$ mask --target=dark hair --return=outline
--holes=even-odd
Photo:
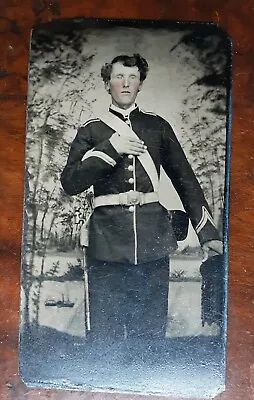
[[[137,66],[140,73],[140,81],[143,82],[146,78],[148,72],[149,66],[148,68],[148,63],[145,58],[144,58],[139,54],[133,54],[132,56],[124,55],[120,55],[114,58],[111,62],[112,63],[106,63],[102,66],[101,71],[101,76],[104,82],[106,83],[110,80],[112,69],[113,64],[114,64],[118,62],[123,64],[124,66],[129,67]]]

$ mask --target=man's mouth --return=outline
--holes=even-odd
[[[123,91],[120,93],[125,94],[130,94],[132,92],[128,91]]]

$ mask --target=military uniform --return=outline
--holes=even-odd
[[[109,199],[108,205],[96,207],[90,219],[89,238],[89,245],[87,251],[89,265],[96,265],[96,259],[101,267],[99,274],[97,269],[97,275],[101,277],[108,267],[114,265],[119,273],[120,264],[138,271],[140,266],[150,271],[155,261],[164,266],[170,252],[176,248],[176,240],[172,227],[168,212],[156,199],[146,204],[122,204],[120,198],[118,206],[110,204],[110,194],[116,195],[137,192],[142,194],[153,193],[154,189],[149,176],[137,157],[130,155],[119,155],[109,140],[115,131],[98,118],[87,121],[79,130],[72,144],[66,167],[61,176],[62,186],[69,195],[79,194],[93,185],[95,199]],[[133,105],[129,110],[123,110],[111,105],[109,111],[128,124],[138,136],[145,143],[159,175],[161,166],[171,180],[196,231],[201,244],[207,241],[219,238],[210,213],[209,208],[199,184],[169,123],[159,116],[155,114],[142,111],[137,105]],[[154,276],[155,283],[153,294],[159,287]],[[165,293],[164,303],[165,315],[167,306]],[[122,280],[127,279],[119,276],[115,280]],[[97,278],[90,286],[97,285]],[[166,288],[169,282],[165,274],[166,284]],[[142,280],[141,292],[145,284]],[[159,290],[165,292],[165,288]],[[124,275],[128,274],[125,270]]]

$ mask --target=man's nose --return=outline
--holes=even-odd
[[[123,80],[123,86],[125,87],[129,87],[129,80],[126,76]]]

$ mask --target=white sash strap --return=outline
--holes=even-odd
[[[137,139],[138,135],[123,121],[112,113],[108,112],[100,116],[101,121],[103,122],[121,135],[131,136]],[[151,181],[153,188],[154,192],[157,192],[158,190],[159,179],[156,167],[152,158],[147,150],[138,157],[139,160],[149,177]]]

